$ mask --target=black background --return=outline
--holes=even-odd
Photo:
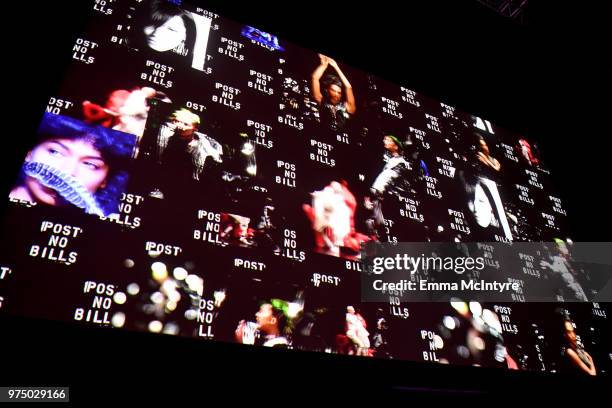
[[[538,141],[555,186],[567,209],[574,241],[609,241],[609,206],[607,200],[610,149],[609,120],[605,113],[605,53],[603,27],[597,20],[601,10],[552,2],[531,2],[526,24],[521,25],[498,15],[474,0],[459,1],[396,2],[380,2],[357,6],[355,2],[314,3],[258,2],[239,4],[211,0],[202,6],[239,22],[246,23],[300,45],[332,56],[340,61],[405,86]],[[551,390],[564,381],[583,388],[582,381],[565,377],[481,369],[432,366],[417,363],[339,359],[329,356],[246,349],[241,347],[98,329],[85,329],[54,323],[2,318],[3,354],[12,356],[2,370],[3,384],[72,384],[74,399],[97,398],[113,400],[111,387],[134,398],[155,398],[152,389],[202,399],[214,383],[250,391],[233,397],[245,402],[269,399],[263,383],[271,381],[273,392],[292,395],[284,404],[299,401],[304,393],[312,396],[322,390],[335,390],[338,397],[356,398],[362,395],[401,398],[423,395],[474,397],[492,393],[516,395],[516,389],[530,387]],[[31,140],[50,95],[54,94],[70,61],[72,43],[85,26],[91,2],[56,1],[41,3],[12,3],[6,10],[3,31],[3,161],[2,189],[6,195],[14,181],[26,147]],[[165,370],[159,355],[162,351],[174,354],[176,370]],[[203,391],[194,395],[195,384]]]

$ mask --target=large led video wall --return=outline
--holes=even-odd
[[[586,302],[590,277],[563,255],[571,247],[564,204],[552,188],[545,158],[532,138],[505,130],[489,121],[347,65],[336,58],[299,47],[265,31],[229,20],[201,7],[164,1],[92,1],[90,29],[76,36],[70,66],[56,93],[50,96],[36,136],[32,135],[19,178],[9,192],[0,256],[0,311],[7,314],[64,321],[116,330],[133,330],[249,345],[369,357],[544,371],[572,371],[598,375],[611,368],[608,305]],[[363,244],[404,242],[507,243],[526,241],[557,242],[559,249],[521,253],[516,268],[503,272],[508,280],[526,286],[534,282],[555,287],[557,299],[577,302],[527,304],[519,292],[496,304],[462,299],[451,302],[403,303],[390,291],[388,303],[362,301],[360,249]],[[492,246],[480,245],[489,265],[501,264]]]

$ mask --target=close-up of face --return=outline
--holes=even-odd
[[[393,139],[387,136],[386,135],[383,139],[383,144],[385,149],[388,151],[393,153],[398,151],[398,147],[396,143],[393,140]]]
[[[469,205],[470,209],[474,215],[476,221],[480,226],[484,228],[488,227],[491,223],[492,213],[492,206],[481,184],[479,183],[475,186],[474,199]]]
[[[265,332],[269,332],[273,331],[276,327],[277,323],[277,319],[273,313],[273,307],[270,303],[265,303],[261,305],[259,310],[256,314],[256,321],[258,325],[259,329]]]
[[[336,104],[340,103],[342,100],[342,88],[336,84],[332,84],[328,86],[327,90],[330,102],[335,105]]]
[[[193,118],[185,112],[177,112],[172,120],[172,124],[174,125],[180,136],[185,137],[190,137],[195,132],[197,125],[193,122]]]
[[[144,27],[143,31],[145,35],[148,46],[152,49],[159,52],[163,52],[171,50],[177,47],[185,40],[187,30],[182,17],[177,15],[177,16],[172,17],[159,26],[149,25]]]
[[[577,341],[577,339],[575,331],[573,326],[571,322],[567,321],[564,322],[565,328],[565,335],[570,344],[575,345],[576,345]]]
[[[347,308],[347,312],[351,314],[355,314],[356,313],[354,307],[352,306],[348,306]]]
[[[565,242],[560,241],[560,242],[557,243],[557,248],[560,254],[565,255],[565,256],[569,255],[569,250]]]
[[[481,151],[486,154],[489,154],[489,149],[487,144],[485,140],[481,138],[480,140],[479,138],[479,146]]]
[[[104,187],[109,170],[108,166],[101,154],[90,141],[83,139],[58,139],[47,140],[38,145],[27,154],[26,161],[41,163],[57,169],[66,174],[73,177],[88,191],[93,194],[100,188]],[[51,205],[58,205],[62,202],[60,195],[54,190],[43,185],[34,178],[27,176],[24,184],[32,200]]]

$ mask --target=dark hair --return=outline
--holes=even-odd
[[[486,139],[484,135],[483,135],[479,132],[475,131],[473,134],[473,142],[475,147],[477,151],[480,151],[481,147],[480,146],[480,142],[483,141],[488,145],[487,139]]]
[[[143,6],[138,10],[135,16],[136,23],[134,29],[139,30],[132,33],[131,40],[128,40],[129,45],[139,50],[149,49],[143,31],[144,27],[151,26],[158,28],[172,18],[177,16],[181,17],[186,29],[185,45],[187,53],[185,55],[193,52],[195,45],[197,31],[195,21],[190,13],[167,1],[161,0],[153,0],[149,2],[149,7]]]
[[[274,317],[277,319],[277,326],[281,334],[284,334],[287,324],[287,318],[285,314],[280,310],[273,307],[273,309],[272,307]]]
[[[271,312],[273,317],[275,318],[277,322],[277,326],[280,334],[285,334],[285,329],[287,325],[287,318],[284,312],[280,309],[274,306],[272,302],[270,301],[266,301],[262,303],[262,305],[267,304],[271,305],[270,306]]]
[[[53,114],[46,112],[39,127],[37,144],[31,147],[33,148],[51,139],[88,140],[99,151],[109,169],[106,179],[106,186],[97,190],[95,194],[96,201],[105,215],[116,212],[120,196],[125,189],[128,177],[128,168],[131,156],[135,146],[136,136],[100,126],[91,126],[79,120],[65,116]]]
[[[329,99],[329,97],[328,88],[333,85],[335,85],[341,88],[342,89],[344,89],[343,86],[342,82],[338,76],[331,74],[329,74],[323,79],[322,84],[323,85],[321,91],[324,97],[324,98]]]
[[[565,324],[570,323],[573,328],[574,322],[568,310],[560,307],[555,310],[555,317],[554,321],[556,322],[557,327],[561,332],[564,336],[567,330]]]
[[[497,211],[497,207],[492,193],[489,188],[486,184],[482,182],[481,177],[475,173],[471,171],[463,171],[463,170],[458,173],[458,177],[465,193],[465,196],[467,200],[466,203],[473,202],[475,198],[476,188],[479,184],[480,185],[488,200],[492,208],[495,219],[500,226],[501,226],[500,220]],[[473,214],[472,210],[469,212]]]
[[[458,178],[468,199],[473,199],[476,190],[476,186],[482,183],[478,177],[474,172],[462,170],[458,172]]]

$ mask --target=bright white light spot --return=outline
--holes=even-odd
[[[157,281],[161,281],[167,278],[168,277],[168,273],[167,268],[165,264],[161,262],[154,262],[151,266],[153,278]]]
[[[490,310],[489,309],[485,309],[482,314],[482,319],[483,317],[484,322],[493,328],[499,333],[501,333],[502,329],[501,324],[496,314]]]
[[[295,318],[298,314],[303,308],[299,303],[292,302],[288,304],[287,315],[287,317],[291,318]]]
[[[479,302],[478,302],[473,301],[469,303],[469,308],[473,315],[476,316],[481,316],[482,312],[482,307]]]
[[[437,349],[441,349],[444,347],[444,343],[442,339],[439,335],[435,335],[433,341],[436,348]]]
[[[138,294],[140,289],[138,284],[134,283],[132,283],[127,286],[127,293],[133,296]]]
[[[112,326],[119,328],[123,327],[125,323],[126,317],[124,313],[122,312],[117,312],[112,316],[111,321]]]
[[[153,321],[151,321],[148,326],[149,331],[156,333],[160,333],[163,327],[163,326],[162,322],[155,320]]]
[[[150,298],[152,302],[156,304],[160,304],[164,302],[164,296],[161,292],[157,291],[152,294]]]
[[[167,295],[171,292],[176,290],[177,285],[175,281],[170,279],[164,281],[161,287],[161,290]]]
[[[177,303],[180,301],[181,297],[180,293],[177,291],[172,291],[167,293],[167,295],[170,302]]]
[[[462,315],[466,315],[468,311],[468,307],[466,303],[462,301],[451,301],[451,305],[456,311]]]
[[[185,282],[186,282],[190,290],[197,292],[200,296],[202,296],[203,290],[203,280],[199,277],[196,275],[190,274],[185,278]]]
[[[226,296],[225,290],[218,290],[220,291],[215,291],[213,295],[214,297],[214,302],[215,306],[219,307],[223,302],[225,300]]]
[[[176,267],[175,269],[174,267],[173,274],[174,278],[178,280],[183,280],[188,276],[188,272],[185,268],[181,267]]]
[[[253,144],[249,142],[245,142],[242,147],[241,152],[245,155],[252,155],[254,152],[254,148]]]
[[[113,297],[114,302],[120,305],[124,304],[126,302],[127,298],[127,296],[122,292],[116,292]]]

